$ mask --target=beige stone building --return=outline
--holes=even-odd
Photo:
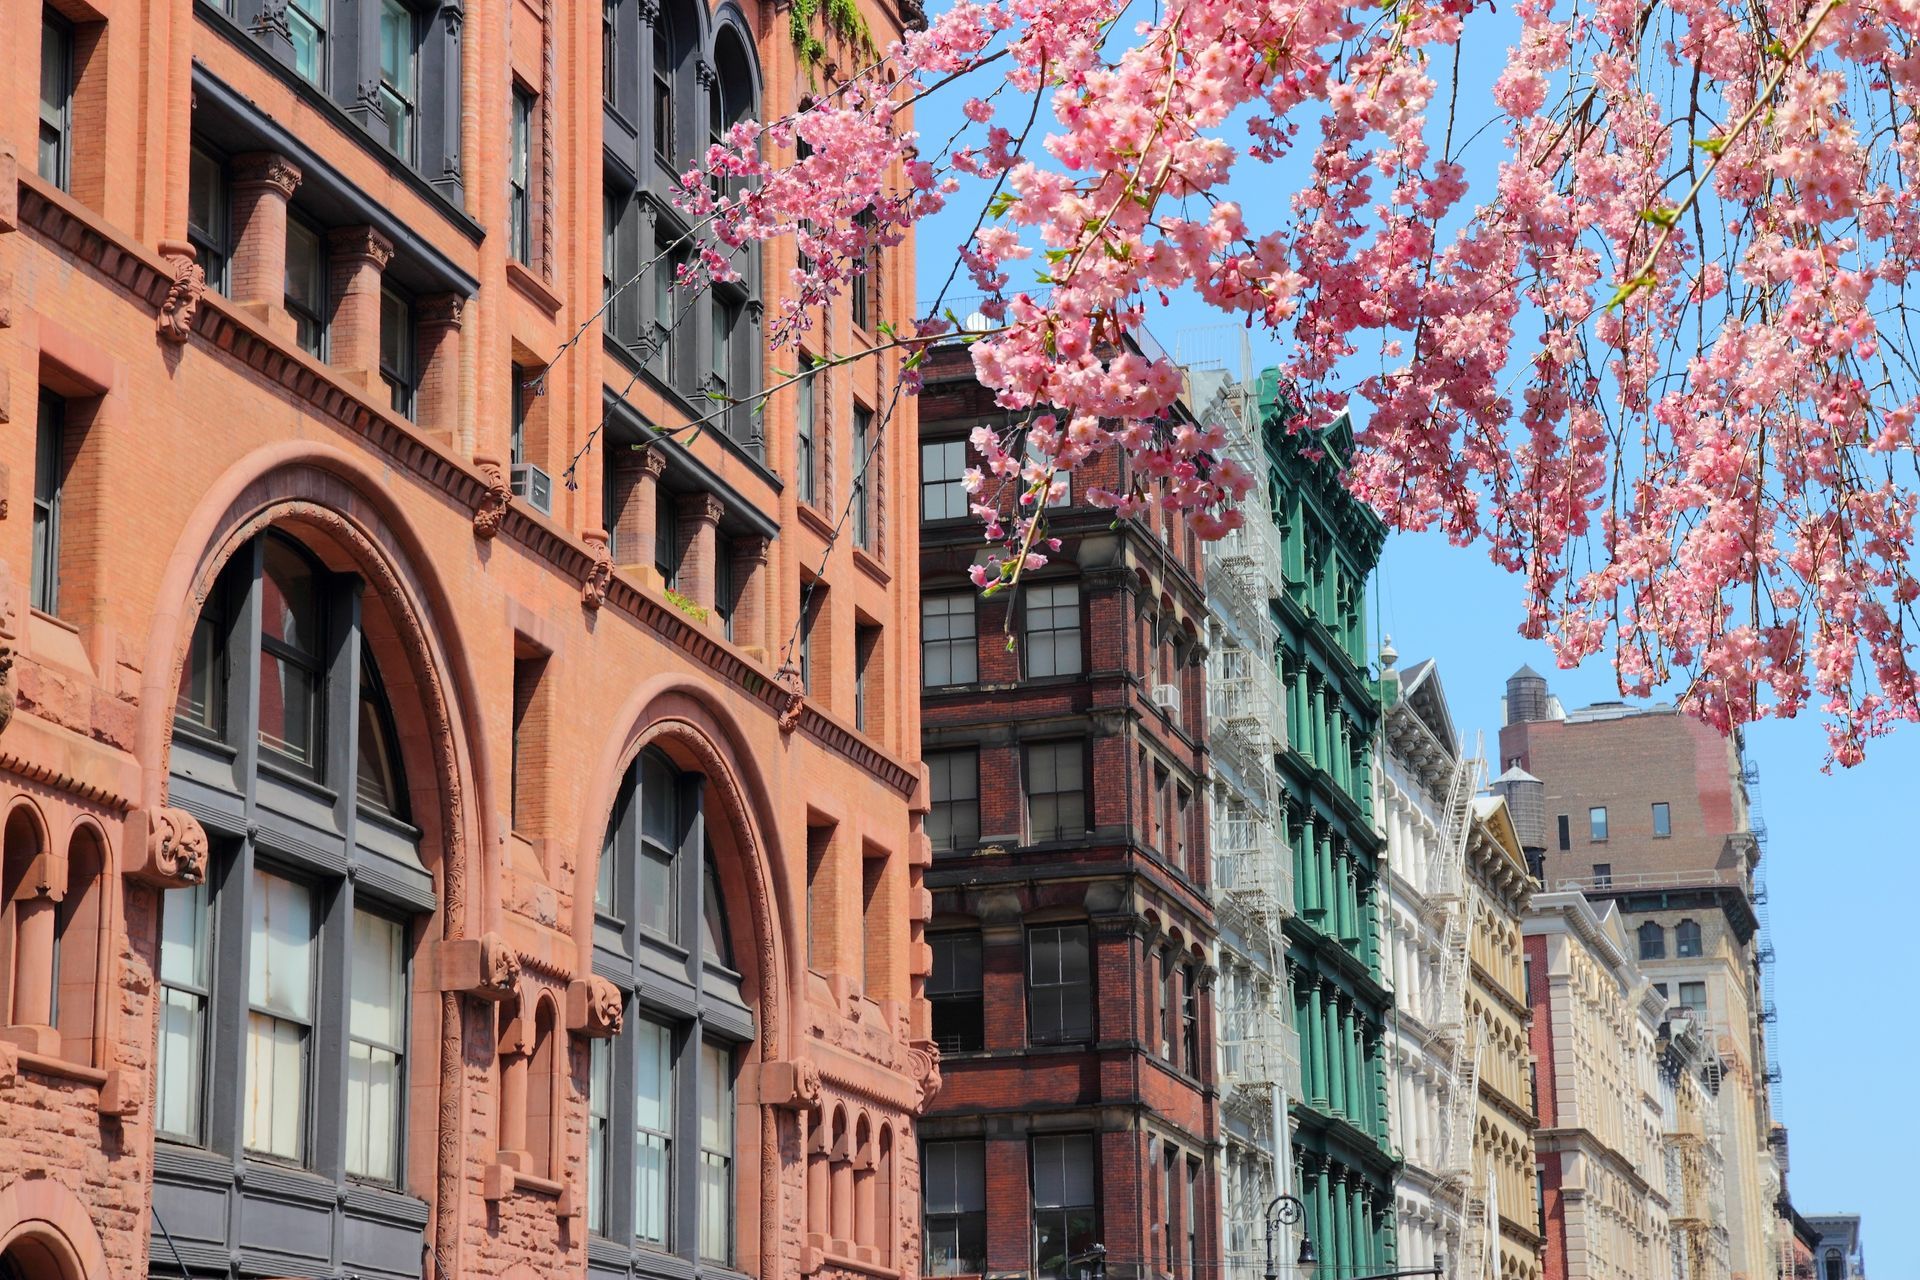
[[[1537,1211],[1534,1106],[1530,1089],[1529,1019],[1521,922],[1534,888],[1510,812],[1504,799],[1483,797],[1474,800],[1466,863],[1470,928],[1467,1015],[1478,1063],[1472,1173],[1467,1208],[1470,1270],[1460,1274],[1512,1280],[1539,1280],[1543,1239]]]
[[[1669,1236],[1674,1280],[1726,1280],[1730,1273],[1728,1233],[1726,1223],[1725,1174],[1717,1092],[1718,1068],[1705,1027],[1680,1010],[1670,1010],[1659,1039],[1658,1083],[1663,1119],[1664,1182],[1669,1214]]]

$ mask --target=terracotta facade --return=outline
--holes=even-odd
[[[803,65],[774,6],[478,0],[432,4],[3,0],[0,37],[13,71],[0,95],[0,759],[0,1254],[22,1280],[247,1276],[903,1276],[919,1272],[916,1115],[940,1082],[925,1009],[926,798],[912,670],[918,639],[913,403],[885,412],[895,367],[876,360],[819,375],[805,432],[790,388],[757,413],[711,410],[714,394],[768,381],[760,324],[794,265],[775,244],[712,301],[657,298],[646,267],[684,231],[665,189],[715,126],[790,112],[831,68]],[[811,331],[823,356],[852,349],[910,306],[910,242],[882,253],[864,318],[836,303]],[[883,442],[856,486],[848,423],[879,410]],[[833,529],[853,493],[867,502],[859,538]],[[883,44],[902,14],[873,5],[863,18]]]

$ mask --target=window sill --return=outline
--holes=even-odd
[[[847,1242],[834,1240],[829,1246],[818,1250],[821,1261],[830,1266],[888,1280],[897,1280],[899,1273],[897,1269],[888,1266],[879,1260],[877,1251],[869,1246],[850,1246],[852,1252],[842,1252],[836,1246],[846,1246]]]
[[[854,550],[854,562],[864,573],[883,587],[891,583],[891,575],[876,557],[866,548],[855,545]]]
[[[800,502],[797,508],[797,513],[801,523],[824,539],[831,541],[835,534],[833,526],[822,512],[809,502]]]
[[[544,311],[550,320],[557,315],[563,304],[564,300],[533,272],[529,266],[510,258],[506,263],[506,274],[508,281],[515,290]]]
[[[571,1186],[566,1183],[523,1171],[508,1163],[496,1162],[486,1166],[483,1175],[483,1198],[488,1201],[500,1201],[517,1192],[526,1192],[538,1198],[555,1201],[556,1217],[570,1219],[578,1215]]]

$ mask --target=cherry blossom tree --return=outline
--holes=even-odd
[[[690,174],[685,201],[711,234],[682,286],[729,275],[739,245],[797,236],[806,263],[768,327],[775,346],[791,348],[872,252],[957,200],[979,213],[958,262],[991,327],[968,337],[977,375],[1022,422],[1020,447],[991,428],[974,432],[985,467],[971,479],[993,548],[975,581],[1002,589],[1048,553],[1043,497],[1060,475],[1117,446],[1133,456],[1140,489],[1093,496],[1125,515],[1152,501],[1185,511],[1202,537],[1234,529],[1252,476],[1224,453],[1221,435],[1173,420],[1182,371],[1123,339],[1181,289],[1278,341],[1300,431],[1315,431],[1350,404],[1358,439],[1347,482],[1394,526],[1479,543],[1524,586],[1524,634],[1549,640],[1563,665],[1607,652],[1629,694],[1682,681],[1685,706],[1721,728],[1818,706],[1837,762],[1856,763],[1871,738],[1920,715],[1915,676],[1915,418],[1920,392],[1907,286],[1920,254],[1920,0],[1519,0],[1509,8],[1458,0],[1156,0],[958,0],[784,120],[740,125],[705,161],[727,184]],[[925,344],[948,335],[950,316],[889,327],[872,358],[897,359],[909,394]],[[962,95],[964,124],[950,139],[923,139],[910,126],[916,106],[937,94]],[[1499,153],[1470,172],[1462,157],[1475,120]],[[1473,65],[1499,67],[1491,88],[1461,90]],[[1257,212],[1232,196],[1260,189]]]

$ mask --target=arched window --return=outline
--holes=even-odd
[[[1682,958],[1702,956],[1702,935],[1701,926],[1694,920],[1683,920],[1676,926],[1676,955]]]
[[[1647,921],[1638,928],[1638,951],[1640,960],[1662,959],[1666,958],[1666,932],[1662,925],[1654,921]]]
[[[1845,1266],[1843,1258],[1840,1252],[1834,1249],[1828,1249],[1824,1258],[1824,1280],[1845,1280]]]
[[[708,850],[702,777],[684,771],[665,753],[649,748],[630,765],[617,791],[596,876],[595,971],[614,980],[625,1000],[622,1033],[593,1052],[589,1114],[602,1137],[590,1152],[589,1229],[609,1245],[670,1252],[694,1269],[735,1264],[735,1075],[755,1028],[734,963],[729,915],[722,900],[723,877]]]
[[[406,1108],[415,951],[437,904],[433,877],[419,858],[420,833],[404,820],[410,809],[397,732],[362,619],[382,606],[355,574],[328,569],[312,550],[274,530],[244,545],[220,576],[193,630],[179,689],[169,780],[170,801],[195,815],[207,831],[211,854],[205,883],[161,894],[157,980],[159,1032],[154,1115],[160,1144],[175,1154],[156,1175],[156,1206],[180,1204],[199,1162],[294,1164],[339,1186],[335,1213],[353,1217],[348,1185],[366,1182],[405,1192]],[[238,1193],[238,1238],[257,1238],[281,1211],[259,1179],[247,1179]],[[417,1267],[421,1233],[399,1231],[378,1248],[382,1266]],[[239,1027],[216,1035],[212,1010],[219,1003],[242,1011]],[[290,1243],[294,1255],[321,1269],[333,1265],[322,1243],[310,1258]]]

